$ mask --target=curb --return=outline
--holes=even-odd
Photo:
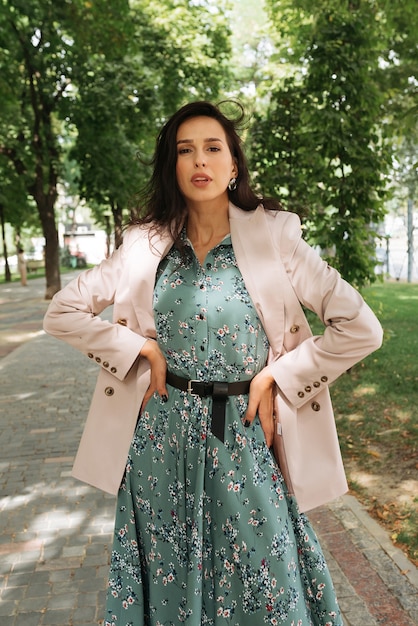
[[[365,507],[353,495],[345,495],[342,499],[344,505],[350,509],[359,522],[365,529],[376,541],[382,549],[395,564],[399,569],[400,574],[406,578],[415,588],[418,593],[418,569],[407,557],[400,548],[396,547],[390,539],[387,531],[378,524],[370,515]],[[343,523],[349,532],[351,527]],[[335,506],[336,513],[338,516],[338,508]]]
[[[311,512],[309,516],[314,526],[327,559],[336,589],[346,626],[413,626],[418,624],[418,574],[417,569],[398,548],[392,545],[388,533],[371,518],[362,504],[353,495],[345,495],[337,500]]]

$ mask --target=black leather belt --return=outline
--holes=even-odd
[[[228,396],[232,396],[249,393],[251,380],[230,383],[218,381],[210,382],[205,382],[183,378],[167,371],[166,382],[170,385],[185,392],[202,397],[212,396],[213,400],[212,411],[212,423],[211,430],[214,435],[223,442],[224,441],[225,419],[225,409]]]

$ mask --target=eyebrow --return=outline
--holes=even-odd
[[[222,139],[214,137],[205,139],[204,138],[204,142],[207,143],[215,142],[219,142],[223,143],[222,140]],[[181,139],[177,141],[177,145],[182,144],[190,143],[194,143],[194,140],[192,139]]]

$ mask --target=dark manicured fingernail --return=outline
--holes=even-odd
[[[245,420],[244,423],[244,427],[248,428],[251,424],[252,423],[248,420]]]
[[[165,394],[164,393],[161,397],[162,402],[165,403],[168,401],[168,396]]]

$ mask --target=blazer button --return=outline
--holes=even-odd
[[[299,396],[297,397],[303,398],[305,395],[303,391],[299,391],[297,395]]]
[[[320,404],[317,402],[312,402],[311,406],[313,410],[313,411],[317,412],[320,411]]]
[[[94,356],[93,353],[88,353],[88,356],[91,360]]]
[[[110,369],[111,373],[115,373],[117,372],[117,368],[115,367],[111,367]]]
[[[112,396],[114,393],[114,388],[110,387],[106,387],[105,390],[105,395],[110,396]]]
[[[95,360],[97,363],[101,363],[101,358],[100,357],[96,357]]]
[[[311,386],[307,385],[305,388],[305,391],[308,393],[310,393],[312,389],[311,390]]]
[[[313,384],[314,387],[316,388],[320,387],[320,383],[317,381],[316,380]]]
[[[117,323],[123,326],[127,326],[127,320],[123,318],[122,319],[118,319]]]
[[[326,382],[328,381],[328,377],[324,375],[324,376],[321,377],[321,381],[325,383]]]
[[[290,333],[294,334],[298,332],[300,328],[300,326],[295,324],[296,325],[292,325],[290,329]]]
[[[106,361],[103,362],[103,367],[107,368],[109,367],[109,363]]]

